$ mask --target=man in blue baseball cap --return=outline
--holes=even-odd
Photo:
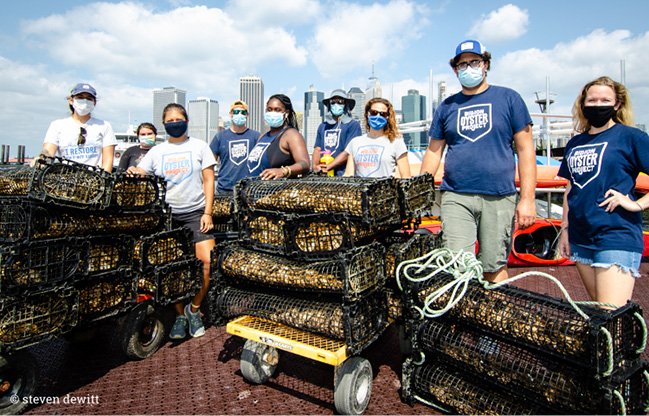
[[[520,95],[514,90],[499,86],[490,86],[487,82],[487,73],[491,68],[491,55],[478,40],[466,40],[459,44],[450,63],[462,87],[462,91],[444,100],[435,113],[429,130],[430,141],[422,162],[421,171],[435,174],[440,164],[445,147],[448,146],[444,166],[444,174],[441,186],[442,196],[441,214],[444,246],[456,251],[461,249],[474,253],[476,240],[479,245],[478,258],[482,263],[485,278],[491,281],[501,281],[507,278],[507,261],[511,248],[513,231],[516,221],[520,230],[531,226],[536,219],[535,197],[536,175],[535,149],[532,134],[532,121],[528,110]],[[515,182],[516,166],[513,146],[517,152],[521,191],[518,198]]]

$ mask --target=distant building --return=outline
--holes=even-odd
[[[355,106],[351,113],[353,119],[358,121],[362,126],[364,123],[364,107],[366,102],[365,98],[365,94],[360,88],[356,87],[352,87],[348,92],[349,98],[355,99]]]
[[[162,112],[167,105],[171,103],[176,103],[185,107],[186,103],[186,91],[178,89],[174,87],[164,87],[162,90],[153,90],[153,110],[152,123],[156,128],[159,135],[164,137],[164,140],[167,140],[169,136],[166,134],[162,120]]]
[[[325,107],[322,102],[324,98],[324,93],[316,90],[312,87],[305,93],[304,104],[303,129],[302,133],[305,139],[308,152],[312,152],[315,143],[318,127],[324,121]]]
[[[244,101],[248,106],[249,113],[247,127],[260,132],[263,132],[265,127],[264,120],[265,105],[264,98],[264,86],[261,78],[251,75],[252,76],[241,77],[239,81],[239,99]]]
[[[302,133],[304,132],[304,114],[303,112],[295,111],[296,118],[299,131]]]
[[[403,114],[403,123],[406,123],[423,120],[427,120],[426,107],[426,97],[419,94],[419,91],[414,89],[410,89],[407,96],[403,96],[401,101],[401,106]],[[408,133],[404,134],[404,139],[408,148],[411,149],[419,149],[425,147],[427,143],[426,134],[425,132],[417,132],[415,133]]]
[[[188,135],[205,142],[210,143],[215,134],[219,131],[219,106],[218,101],[210,99],[206,97],[199,97],[198,99],[189,101],[187,109],[189,120]]]

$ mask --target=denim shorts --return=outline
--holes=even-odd
[[[623,272],[631,272],[632,275],[637,278],[641,277],[639,270],[642,258],[642,253],[619,250],[610,250],[596,251],[572,244],[570,244],[571,254],[570,261],[577,262],[593,267],[597,267],[607,269],[614,265],[618,266]]]

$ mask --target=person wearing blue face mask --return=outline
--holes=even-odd
[[[358,121],[352,119],[351,112],[355,106],[355,100],[348,97],[347,93],[341,89],[337,89],[331,92],[330,98],[327,98],[322,101],[326,108],[325,115],[325,120],[318,128],[312,159],[312,167],[315,172],[321,171],[325,173],[333,169],[336,176],[342,176],[345,170],[347,158],[346,157],[335,159],[344,150],[351,139],[362,134],[361,127]],[[327,164],[320,164],[321,152],[329,150],[334,160]]]
[[[386,177],[395,176],[397,167],[401,178],[407,178],[411,176],[407,149],[399,131],[393,106],[386,98],[373,98],[365,104],[365,119],[367,134],[356,137],[351,140],[343,152],[335,158],[339,160],[346,157],[347,161],[344,176],[379,177]]]
[[[210,144],[210,148],[217,159],[220,160],[220,166],[218,171],[217,190],[220,193],[225,193],[232,192],[234,187],[238,181],[249,175],[247,164],[247,159],[250,152],[255,145],[261,134],[255,130],[250,129],[246,126],[249,114],[247,105],[244,101],[236,100],[231,104],[229,113],[232,123],[231,127],[216,134]]]
[[[117,167],[117,172],[124,172],[131,166],[137,166],[141,160],[156,143],[157,130],[153,124],[145,122],[139,125],[136,130],[136,134],[140,142],[140,146],[133,146],[126,149],[120,159],[118,169]]]
[[[524,229],[534,224],[536,217],[535,197],[536,177],[535,148],[532,135],[532,120],[525,103],[516,91],[500,86],[490,86],[487,82],[487,71],[491,69],[491,55],[479,41],[468,40],[459,44],[450,63],[462,87],[462,91],[444,100],[434,114],[429,133],[430,141],[422,162],[420,173],[428,172],[434,175],[439,167],[445,147],[448,146],[444,167],[443,181],[440,187],[442,194],[441,214],[444,246],[452,250],[474,252],[476,239],[479,245],[478,259],[482,262],[485,279],[495,282],[507,279],[507,261],[511,248],[514,225],[518,221],[518,229]],[[514,144],[518,158],[518,167],[521,191],[518,199],[515,182],[516,164],[514,154]]]

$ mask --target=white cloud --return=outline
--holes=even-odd
[[[238,25],[244,25],[248,27],[281,26],[296,24],[304,24],[310,22],[323,12],[322,7],[318,0],[230,0],[225,10]]]
[[[473,28],[467,32],[468,36],[476,38],[487,45],[491,43],[499,43],[518,38],[526,33],[529,22],[529,15],[527,10],[522,10],[518,7],[512,4],[508,4],[486,15],[482,15],[478,21],[474,23]]]

